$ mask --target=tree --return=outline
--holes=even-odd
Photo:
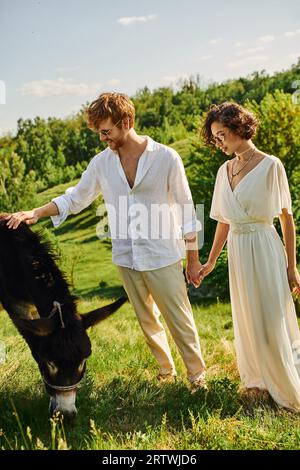
[[[11,212],[26,208],[26,207],[31,208],[33,203],[36,192],[35,183],[35,173],[32,171],[26,174],[25,165],[20,156],[15,153],[12,149],[9,148],[5,149],[0,149],[0,163],[1,167],[0,180],[0,210],[3,211],[12,211]]]

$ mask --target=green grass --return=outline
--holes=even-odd
[[[171,338],[170,343],[178,373],[177,383],[161,385],[156,381],[157,365],[145,342],[131,306],[127,303],[111,317],[90,331],[93,351],[84,381],[77,398],[79,413],[74,423],[62,425],[59,419],[48,421],[48,400],[36,365],[27,346],[15,329],[6,312],[0,311],[0,340],[4,341],[7,351],[7,361],[0,366],[0,448],[8,449],[191,449],[300,449],[300,421],[299,416],[279,408],[271,401],[257,401],[243,395],[240,390],[234,348],[230,305],[217,302],[209,305],[192,305],[208,370],[208,392],[199,392],[194,395],[190,394],[182,362]],[[96,219],[91,209],[69,219],[56,231],[63,256],[62,265],[69,275],[73,268],[74,292],[82,299],[79,303],[79,311],[83,313],[122,294],[122,288],[116,267],[111,262],[110,246],[97,239],[95,231]],[[65,189],[66,184],[41,194],[42,204]],[[46,231],[51,228],[48,220],[41,224]]]

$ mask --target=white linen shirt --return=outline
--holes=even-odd
[[[90,162],[77,185],[67,189],[64,195],[57,197],[52,200],[58,206],[59,214],[51,217],[54,226],[58,227],[67,217],[70,213],[75,214],[88,207],[102,192],[107,210],[110,230],[112,234],[112,260],[115,264],[141,271],[153,270],[170,265],[185,257],[185,243],[183,238],[186,234],[201,230],[201,224],[197,220],[190,190],[181,158],[174,150],[147,137],[147,147],[139,159],[137,169],[134,186],[130,188],[121,163],[118,153],[108,148],[96,155]],[[169,211],[169,236],[163,232],[163,223],[167,219],[166,215],[161,215],[159,222],[152,222],[156,217],[149,217],[155,207],[163,207]],[[136,215],[140,209],[148,214],[143,219],[142,229],[136,222]],[[178,209],[185,208],[181,215]]]

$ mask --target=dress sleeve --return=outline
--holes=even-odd
[[[228,221],[223,218],[221,211],[221,205],[223,194],[222,185],[222,181],[224,173],[225,170],[226,172],[226,167],[220,167],[218,171],[215,183],[214,190],[211,207],[210,214],[210,218],[211,218],[218,221],[219,222],[228,224]]]
[[[280,160],[277,158],[273,166],[272,181],[272,202],[273,216],[275,217],[282,214],[282,209],[287,209],[288,213],[292,215],[292,208],[291,197],[287,177],[284,166]]]

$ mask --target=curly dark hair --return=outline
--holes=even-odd
[[[211,129],[212,123],[217,121],[229,129],[235,134],[243,139],[248,140],[254,136],[259,122],[255,115],[237,103],[229,102],[225,102],[218,105],[212,105],[205,117],[205,120],[202,129],[202,136],[207,144],[213,144],[213,135]]]

